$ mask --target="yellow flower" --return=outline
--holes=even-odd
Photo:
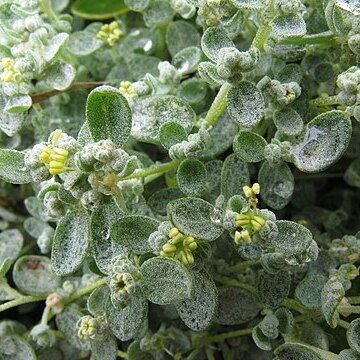
[[[108,45],[112,47],[113,46],[124,36],[124,32],[119,28],[119,24],[115,21],[114,21],[109,24],[106,24],[102,26],[100,31],[97,33],[96,37],[108,43]]]

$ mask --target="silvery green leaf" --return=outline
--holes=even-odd
[[[265,351],[270,351],[271,349],[271,343],[270,339],[266,336],[264,334],[260,328],[258,327],[260,326],[255,326],[253,329],[252,334],[252,338],[254,341],[257,347]]]
[[[359,318],[352,321],[346,335],[348,343],[351,349],[355,350],[358,353],[360,353],[360,320]]]
[[[290,108],[285,108],[278,111],[274,114],[274,123],[278,130],[282,133],[289,135],[299,135],[303,129],[304,124],[303,120],[299,114],[294,110]]]
[[[249,292],[243,289],[230,287],[218,287],[218,296],[219,298],[218,309],[216,317],[215,322],[224,325],[234,325],[246,323],[256,317],[259,312],[261,308],[258,300],[256,296]]]
[[[177,304],[176,307],[180,317],[183,321],[191,330],[198,331],[204,330],[210,326],[216,313],[218,300],[217,289],[211,277],[204,271],[200,271],[198,272],[192,272],[193,280],[193,292],[190,299],[184,300]]]
[[[325,350],[329,350],[329,339],[325,330],[319,325],[311,321],[306,321],[299,326],[300,335],[299,338],[300,341],[309,345]]]
[[[192,279],[191,275],[185,266],[180,263],[179,261],[168,258],[160,257],[154,257],[144,262],[141,266],[141,270],[143,277],[141,287],[147,299],[156,304],[163,305],[176,303],[191,297],[193,288]]]
[[[23,184],[31,182],[31,177],[29,171],[25,168],[24,163],[24,153],[16,150],[8,149],[0,149],[0,179],[13,184]]]
[[[108,320],[108,324],[111,331],[118,339],[122,341],[126,341],[134,338],[141,329],[145,320],[146,320],[148,309],[148,303],[146,299],[139,288],[138,290],[131,296],[129,304],[124,308],[120,309],[113,307],[112,303],[109,298],[106,304],[106,311]]]
[[[186,140],[187,136],[187,131],[184,129],[182,125],[176,122],[174,122],[170,121],[165,123],[160,126],[159,131],[159,138],[161,145],[166,149],[168,149],[172,146],[184,140]]]
[[[125,3],[127,7],[134,11],[139,12],[143,11],[149,4],[150,0],[124,0]]]
[[[110,293],[109,288],[106,284],[97,288],[91,293],[90,294],[87,300],[87,308],[90,313],[94,316],[96,316],[96,314],[101,314],[104,310],[105,312],[105,306]]]
[[[185,195],[192,196],[200,196],[204,193],[206,189],[207,173],[205,165],[200,161],[196,159],[186,159],[181,162],[178,168],[177,173],[177,181],[180,189]]]
[[[90,55],[102,47],[103,41],[97,38],[92,32],[88,31],[79,31],[71,34],[67,47],[70,53],[76,56],[85,56]]]
[[[23,245],[24,240],[22,235],[19,230],[15,229],[10,229],[4,231],[0,233],[0,266],[3,266],[5,261],[8,263],[12,264],[13,262],[18,256]]]
[[[302,36],[306,34],[306,24],[304,20],[300,14],[291,13],[291,14],[281,15],[272,20],[271,25],[273,35],[277,38],[293,37],[298,36]]]
[[[110,334],[108,334],[104,339],[98,340],[91,340],[91,360],[116,360],[117,358],[117,342],[115,337]]]
[[[66,307],[60,314],[56,315],[56,324],[58,329],[64,334],[65,338],[71,345],[80,350],[89,351],[90,349],[90,341],[82,341],[78,336],[77,323],[83,314],[79,305],[74,302]]]
[[[299,170],[306,172],[316,172],[324,170],[339,160],[347,148],[350,142],[352,130],[351,121],[342,111],[333,110],[321,114],[317,116],[306,125],[305,131],[299,140],[298,144],[294,146],[292,150],[294,157],[294,163]]]
[[[172,59],[172,63],[178,70],[182,75],[186,75],[192,73],[196,71],[201,60],[202,51],[199,48],[194,46],[189,46],[191,47],[184,48],[175,54]]]
[[[357,0],[336,0],[335,2],[336,6],[355,15],[360,15],[360,9],[359,4]]]
[[[259,123],[264,116],[265,108],[265,101],[263,96],[261,92],[257,89],[255,85],[250,82],[246,81],[241,81],[238,85],[231,87],[227,95],[227,107],[230,117],[237,123],[242,126],[249,128]]]
[[[68,275],[76,271],[81,265],[87,254],[90,243],[90,227],[88,213],[82,209],[77,210],[69,210],[60,220],[56,229],[52,249],[51,260],[54,273],[60,276]]]
[[[254,132],[246,131],[240,131],[234,139],[233,144],[233,149],[235,154],[242,160],[246,162],[250,162],[250,163],[262,161],[264,158],[264,149],[268,142],[260,135]]]
[[[258,287],[259,295],[262,302],[266,308],[274,309],[279,307],[283,302],[288,295],[290,290],[291,278],[288,272],[282,271],[274,274],[272,274],[265,272],[261,272]]]
[[[360,358],[360,354],[355,351],[351,349],[343,349],[339,354],[339,360],[359,360]]]
[[[288,342],[280,346],[273,352],[277,357],[277,359],[282,360],[296,359],[297,360],[339,360],[338,355],[331,352],[320,349],[306,344],[292,342]]]
[[[92,138],[96,141],[104,139],[111,139],[114,143],[116,147],[121,147],[127,140],[130,134],[132,121],[131,116],[131,111],[127,101],[123,95],[115,88],[103,85],[92,90],[88,97],[86,107],[86,115],[87,121]]]
[[[336,280],[330,279],[324,286],[321,293],[321,302],[322,310],[325,319],[328,324],[331,328],[336,328],[339,316],[337,310],[338,306],[345,295],[345,291],[343,286],[340,282]]]
[[[213,86],[218,86],[223,84],[226,82],[218,75],[216,66],[214,63],[206,61],[202,61],[198,66],[198,73],[202,80]]]
[[[43,80],[48,87],[57,90],[62,91],[70,87],[75,78],[76,72],[74,67],[70,64],[63,62],[57,62],[48,69],[46,76]]]
[[[152,249],[148,242],[148,239],[151,233],[157,231],[159,223],[158,221],[147,216],[135,215],[128,215],[130,216],[125,216],[115,222],[111,227],[111,239],[116,243],[120,245],[124,246],[130,251],[132,251],[137,254],[144,254],[152,251]]]
[[[278,228],[278,236],[271,240],[270,246],[272,246],[278,251],[282,252],[289,257],[293,255],[301,254],[308,249],[312,241],[312,234],[309,229],[302,225],[291,221],[283,220],[277,220],[276,224]]]
[[[122,213],[114,202],[110,202],[110,203],[100,207],[92,213],[90,223],[90,232],[93,254],[96,264],[101,271],[106,274],[108,273],[111,263],[111,259],[116,256],[124,253],[125,249],[112,241],[110,234],[111,225],[122,216]]]
[[[209,27],[203,34],[201,41],[201,46],[203,51],[208,58],[214,62],[217,62],[219,54],[220,49],[225,47],[227,48],[231,47],[235,47],[234,43],[230,40],[227,34],[224,29],[217,27]]]
[[[48,257],[35,255],[26,255],[19,258],[16,262],[13,269],[13,279],[18,289],[23,292],[32,295],[42,294],[46,295],[56,290],[60,285],[60,279],[52,272],[50,259]]]
[[[47,46],[44,50],[44,58],[47,62],[51,62],[55,60],[62,52],[66,45],[69,35],[66,33],[59,33],[53,37]]]
[[[221,192],[227,200],[234,195],[241,194],[243,186],[250,184],[250,176],[248,168],[246,163],[239,159],[235,154],[231,154],[225,159],[221,175]]]
[[[4,111],[7,113],[12,114],[21,113],[27,111],[32,105],[32,99],[29,95],[23,94],[17,94],[19,95],[12,96],[8,101],[5,106]]]
[[[288,165],[284,161],[278,165],[272,166],[266,161],[264,161],[260,169],[258,176],[258,181],[260,185],[261,189],[261,197],[265,202],[269,206],[274,209],[281,209],[285,207],[290,201],[292,197],[294,189],[294,177]]]
[[[349,185],[357,187],[360,187],[360,158],[357,158],[352,162],[346,170],[344,175],[344,179]]]
[[[4,132],[7,136],[14,136],[23,126],[27,118],[27,114],[25,113],[21,113],[11,114],[1,110],[0,123],[0,130]],[[0,94],[0,103],[1,101],[1,92]]]
[[[220,237],[223,232],[222,228],[212,222],[211,217],[214,210],[214,206],[203,200],[198,198],[188,197],[174,200],[168,204],[167,211],[172,223],[182,232],[187,235],[192,235],[195,239],[213,241]]]
[[[327,279],[324,275],[312,274],[305,277],[297,286],[295,290],[295,295],[296,299],[300,301],[304,307],[310,309],[314,309],[321,308],[321,292],[323,287],[327,281]]]
[[[31,347],[28,342],[21,337],[17,335],[8,335],[0,337],[0,358],[4,360],[36,360],[37,358],[34,351]]]
[[[260,10],[264,5],[263,1],[261,0],[230,0],[230,1],[236,8],[243,9],[256,10]]]
[[[176,54],[181,50],[190,47],[200,47],[200,35],[195,27],[190,23],[183,20],[179,20],[171,23],[167,28],[165,38],[166,42],[169,52],[172,57]]]
[[[86,120],[81,127],[78,134],[77,139],[78,143],[83,146],[84,146],[90,143],[94,142],[94,141],[91,134],[88,123]]]
[[[231,147],[235,135],[238,131],[238,127],[235,123],[230,117],[226,110],[221,116],[209,133],[211,138],[210,144],[201,154],[201,160],[209,160],[221,154]]]
[[[149,198],[148,200],[148,204],[154,213],[165,216],[166,214],[166,210],[167,204],[173,200],[183,197],[185,195],[177,188],[165,188],[153,193]]]
[[[187,134],[191,131],[195,117],[195,113],[186,101],[178,97],[170,95],[166,95],[164,96],[154,96],[142,99],[136,102],[133,107],[133,124],[131,133],[137,140],[156,144],[159,143],[159,134],[160,126],[168,122],[175,122],[181,125],[185,130]]]
[[[168,0],[152,0],[147,8],[143,12],[143,17],[145,24],[149,27],[170,23],[175,13],[170,4]]]
[[[289,333],[293,330],[294,324],[294,317],[292,313],[289,309],[285,308],[280,308],[275,311],[275,315],[279,322],[278,330],[279,328],[280,333],[285,333],[283,334]]]

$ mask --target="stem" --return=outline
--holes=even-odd
[[[338,306],[337,309],[339,313],[345,313],[360,314],[360,306]]]
[[[360,296],[353,296],[351,297],[347,297],[347,301],[348,300],[350,304],[360,304]]]
[[[36,247],[37,242],[38,241],[34,240],[32,241],[28,244],[22,248],[19,254],[19,257],[28,253],[28,251],[34,247],[35,245]]]
[[[121,358],[126,359],[128,358],[127,353],[120,350],[117,350],[117,356]]]
[[[322,96],[312,100],[309,101],[310,106],[319,106],[317,107],[332,105],[338,105],[339,103],[338,98],[335,94],[334,96]]]
[[[347,328],[348,330],[350,326],[350,322],[349,324],[348,322],[341,319],[338,320],[338,325],[347,330]]]
[[[297,301],[293,299],[288,298],[283,301],[283,305],[298,312],[302,314],[306,314],[307,312],[307,310],[300,305]]]
[[[278,44],[282,44],[305,45],[333,45],[336,39],[334,35],[331,31],[327,31],[325,32],[316,34],[306,35],[302,37],[297,37],[287,38],[279,41]]]
[[[206,336],[200,339],[199,341],[199,345],[214,342],[222,342],[226,340],[227,339],[233,338],[245,335],[248,335],[252,333],[253,328],[247,328],[245,329],[241,329],[228,332],[212,336]]]
[[[48,99],[49,98],[60,94],[70,90],[75,90],[85,88],[90,88],[105,84],[107,82],[101,81],[97,81],[99,82],[81,82],[75,83],[67,89],[65,90],[53,90],[42,93],[32,95],[32,100],[33,104],[35,104],[43,101]]]
[[[228,83],[224,83],[221,87],[209,110],[208,110],[207,114],[205,118],[205,123],[210,126],[212,126],[216,123],[220,116],[224,111],[226,107],[226,97],[229,90],[232,86],[232,85]]]
[[[6,303],[0,305],[0,312],[4,311],[11,308],[21,305],[33,302],[41,301],[45,300],[47,296],[45,295],[33,295],[31,296],[22,296],[14,300],[6,302]]]
[[[175,169],[179,166],[181,161],[180,159],[176,159],[171,161],[167,163],[157,164],[154,165],[144,169],[140,169],[125,177],[119,179],[120,181],[132,179],[142,178],[150,175],[157,174],[162,174],[171,170]]]
[[[242,283],[239,281],[238,280],[219,275],[216,275],[212,278],[216,281],[225,285],[229,285],[229,286],[241,288],[250,292],[253,294],[257,295],[257,291],[256,288],[250,285]]]
[[[97,281],[74,293],[68,297],[63,299],[62,302],[63,305],[66,305],[80,298],[89,293],[95,289],[105,284],[106,282],[106,277],[103,277]]]
[[[239,263],[235,265],[230,267],[229,270],[229,271],[234,272],[240,272],[244,270],[253,265],[260,263],[260,261],[258,260],[247,260],[249,261],[244,261]]]
[[[51,308],[47,306],[46,306],[43,312],[41,319],[41,324],[43,325],[47,325],[49,318],[49,317],[51,314]]]
[[[260,51],[264,51],[264,46],[270,34],[271,30],[271,29],[270,25],[266,24],[260,26],[252,42],[251,46],[254,47],[258,48]]]

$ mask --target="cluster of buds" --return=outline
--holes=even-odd
[[[98,317],[93,317],[89,315],[85,315],[78,320],[77,325],[78,330],[77,334],[80,339],[84,341],[91,340],[96,340],[101,339],[106,331],[106,319],[102,316]]]
[[[111,300],[115,308],[116,307],[125,307],[128,303],[132,294],[133,294],[136,289],[137,282],[141,279],[141,273],[137,267],[125,256],[121,255],[113,259],[108,283],[110,289],[111,295]]]
[[[197,249],[197,244],[195,240],[192,236],[181,233],[178,229],[174,227],[170,230],[168,235],[170,239],[167,243],[163,245],[162,249],[160,252],[160,256],[167,257],[179,260],[182,264],[186,265],[190,265],[194,262],[194,258],[192,252]]]
[[[20,82],[21,80],[21,76],[19,72],[15,70],[14,65],[14,60],[8,57],[6,57],[1,60],[0,65],[4,70],[0,77],[1,81],[6,82]]]
[[[113,46],[124,36],[124,32],[119,28],[119,26],[118,22],[114,21],[109,24],[106,24],[102,26],[100,31],[97,33],[96,37],[108,43],[108,45],[112,47]]]
[[[136,91],[132,85],[132,83],[128,81],[122,81],[120,84],[119,90],[120,92],[128,101],[136,97],[137,96],[137,92]]]
[[[237,245],[242,241],[249,245],[252,241],[252,235],[260,231],[266,224],[266,220],[257,212],[256,207],[258,200],[256,196],[260,193],[260,186],[258,183],[254,183],[251,187],[247,186],[243,186],[243,191],[248,201],[250,209],[245,213],[241,213],[236,215],[235,219],[235,223],[236,227],[242,230],[235,230],[234,240]]]
[[[62,173],[67,170],[67,164],[69,156],[69,151],[65,149],[54,146],[50,147],[44,147],[41,154],[40,158],[43,163],[47,166],[51,175],[57,175]],[[57,129],[52,138],[53,145],[56,144],[61,134],[61,130]]]

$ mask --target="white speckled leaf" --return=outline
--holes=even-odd
[[[25,168],[24,163],[24,154],[20,151],[9,149],[0,149],[0,179],[15,184],[22,184],[31,182],[31,177],[29,171]]]
[[[81,265],[87,254],[90,243],[89,224],[89,218],[87,212],[84,210],[69,210],[66,214],[60,221],[56,229],[52,249],[51,259],[53,271],[60,276],[68,275],[76,271]]]
[[[153,303],[163,305],[175,303],[191,297],[192,291],[192,278],[188,270],[179,261],[168,258],[158,257],[154,257],[144,262],[141,267],[141,271],[143,275],[142,289],[146,297]]]

